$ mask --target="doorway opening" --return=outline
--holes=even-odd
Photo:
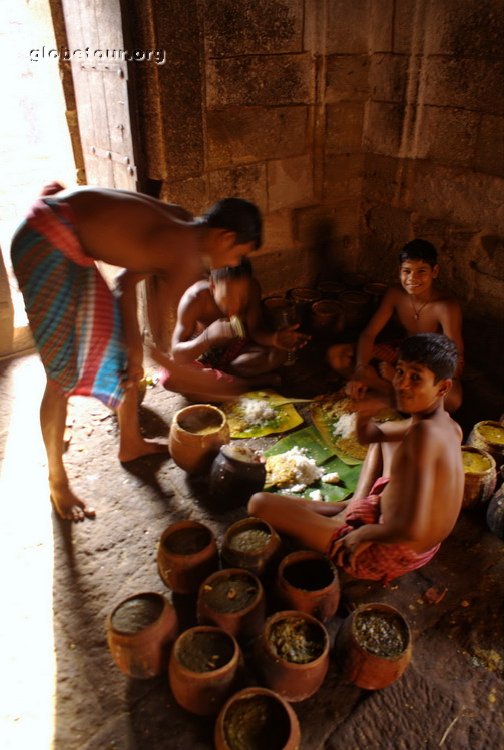
[[[49,0],[3,0],[0,27],[0,46],[2,50],[5,75],[1,84],[2,101],[8,104],[0,121],[0,242],[3,262],[0,266],[0,286],[3,303],[0,324],[0,354],[5,355],[28,348],[32,345],[22,296],[19,291],[10,260],[10,245],[12,237],[18,225],[44,184],[56,180],[69,187],[76,186],[76,171],[69,132],[65,115],[65,103],[60,79],[57,55],[41,57],[40,50],[56,50],[56,44],[49,4]]]

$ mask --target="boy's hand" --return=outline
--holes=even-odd
[[[372,418],[385,409],[389,409],[391,405],[390,401],[383,397],[367,397],[356,401],[354,405],[353,405],[356,412],[360,415],[364,417]]]
[[[335,554],[333,558],[336,565],[351,571],[355,569],[355,565],[358,558],[373,542],[367,541],[360,541],[359,529],[350,532],[339,541],[335,547]]]
[[[362,400],[365,396],[368,387],[364,381],[356,379],[351,379],[345,386],[345,394],[355,401]]]
[[[291,352],[299,349],[303,347],[307,344],[311,337],[298,331],[299,325],[299,322],[289,327],[283,328],[275,332],[273,341],[273,345],[278,349]]]

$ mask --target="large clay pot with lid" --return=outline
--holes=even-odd
[[[266,608],[264,590],[260,580],[252,572],[234,567],[215,572],[200,585],[197,603],[197,615],[199,624],[208,624],[217,626],[239,639],[247,640],[260,634],[264,625]]]
[[[230,433],[225,414],[215,406],[208,404],[194,404],[178,410],[173,417],[170,430],[168,445],[171,456],[177,465],[190,474],[200,474],[209,470],[212,462],[222,445],[228,443],[230,439]]]
[[[300,749],[301,735],[299,721],[290,704],[278,694],[264,687],[248,687],[238,692],[229,699],[221,710],[215,724],[214,739],[216,750],[252,750],[260,748],[267,750],[296,750]]]
[[[228,698],[238,687],[242,678],[243,660],[240,649],[234,637],[220,628],[209,626],[196,626],[185,631],[177,638],[171,651],[168,672],[170,687],[176,702],[188,711],[201,716],[209,716],[217,713]]]
[[[341,660],[343,679],[363,689],[372,690],[384,688],[391,684],[401,677],[410,662],[412,653],[411,634],[408,623],[399,611],[390,605],[379,603],[369,603],[358,606],[345,620],[338,633],[336,648]]]
[[[160,674],[166,668],[169,647],[177,635],[177,617],[171,604],[160,594],[153,592],[142,592],[129,597],[118,604],[107,619],[107,640],[109,649],[118,668],[125,674],[133,678],[147,679]]]
[[[262,490],[266,479],[266,467],[263,455],[248,447],[233,443],[222,446],[212,464],[210,475],[210,491],[218,507],[225,509],[245,505],[253,494]]]
[[[278,558],[281,548],[281,538],[269,523],[262,519],[249,517],[231,524],[226,530],[221,548],[221,558],[224,566],[242,568],[250,571],[261,577],[269,571]]]
[[[321,622],[309,614],[294,610],[278,611],[267,619],[261,637],[255,646],[260,668],[267,686],[291,702],[302,701],[314,695],[323,683],[329,666],[329,634]]]
[[[326,621],[333,617],[337,610],[340,598],[340,586],[337,570],[329,558],[320,552],[306,550],[301,550],[289,554],[282,559],[278,568],[276,585],[279,599],[283,608],[299,610],[312,615],[322,621]]]
[[[475,508],[489,501],[496,487],[497,475],[497,471],[495,461],[491,455],[485,451],[471,446],[461,446],[463,460],[465,481],[464,486],[464,493],[462,507],[465,509]]]
[[[218,551],[214,535],[210,529],[200,522],[191,520],[184,520],[168,526],[162,533],[158,547],[157,558],[158,570],[161,577],[166,586],[176,593],[181,594],[192,594],[197,592],[202,580],[219,568],[219,560]]]

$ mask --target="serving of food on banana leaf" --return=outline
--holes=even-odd
[[[220,406],[226,415],[230,430],[231,438],[242,438],[259,437],[291,430],[303,423],[303,419],[292,403],[307,403],[308,399],[291,399],[281,396],[270,389],[266,390],[249,392],[237,398]]]
[[[315,500],[339,501],[345,499],[355,490],[361,466],[348,466],[335,456],[325,444],[315,428],[309,427],[294,433],[280,440],[266,452],[266,476],[265,489],[284,494],[292,494]]]
[[[327,444],[342,461],[350,465],[354,465],[363,461],[367,454],[368,447],[359,443],[356,433],[356,414],[354,402],[340,393],[326,395],[315,400],[311,406],[311,415],[313,422]],[[390,408],[385,408],[374,417],[377,422],[393,421],[402,419],[398,412]]]

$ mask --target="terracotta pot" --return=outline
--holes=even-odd
[[[282,327],[285,325],[284,318],[287,310],[291,316],[294,314],[294,304],[281,295],[274,295],[263,299],[262,304],[267,322],[275,330]]]
[[[240,445],[231,444],[222,446],[213,462],[210,473],[210,491],[218,506],[227,509],[246,504],[253,494],[263,489],[266,477],[266,466],[263,456],[251,449]]]
[[[302,611],[312,615],[322,621],[327,621],[334,615],[338,608],[340,597],[340,589],[338,573],[332,562],[324,554],[314,551],[299,551],[288,554],[281,562],[277,574],[277,592],[282,605],[286,608]]]
[[[338,299],[339,295],[346,289],[345,285],[340,282],[327,281],[329,282],[323,282],[318,284],[317,288],[321,295],[325,299]]]
[[[367,284],[363,287],[363,291],[370,296],[374,308],[379,306],[385,294],[388,289],[388,285],[384,283],[378,282],[372,282]]]
[[[194,404],[177,411],[173,417],[171,425],[168,444],[171,456],[176,464],[190,474],[199,474],[209,470],[212,462],[220,447],[224,444],[229,442],[230,436],[225,414],[217,407],[207,404]]]
[[[361,688],[371,690],[383,688],[393,683],[403,674],[411,659],[411,633],[407,622],[398,610],[389,605],[378,603],[369,603],[357,607],[344,622],[339,631],[337,641],[337,650],[341,658],[343,679]],[[381,644],[376,647],[373,637],[364,635],[374,628],[375,639],[382,629],[391,634],[388,646],[389,655],[376,653]]]
[[[339,299],[344,311],[346,327],[351,329],[364,326],[367,322],[370,316],[372,309],[372,300],[370,296],[364,292],[360,291],[345,291],[340,295]]]
[[[227,567],[243,568],[252,572],[260,577],[266,574],[278,557],[281,547],[280,537],[270,524],[259,518],[250,517],[234,523],[226,530],[221,549],[221,557],[223,564]]]
[[[504,461],[504,425],[496,421],[486,420],[475,424],[469,436],[467,444],[489,453],[495,460],[497,467],[500,467]]]
[[[365,286],[368,281],[368,277],[361,273],[352,272],[348,272],[343,274],[341,280],[347,290],[361,290]]]
[[[214,573],[204,581],[199,590],[197,605],[198,623],[218,626],[235,637],[246,639],[259,635],[264,625],[265,617],[265,599],[263,586],[258,578],[249,571],[237,568],[233,569],[229,568]]]
[[[298,718],[289,703],[275,692],[263,687],[249,687],[238,692],[229,699],[221,710],[215,724],[214,739],[216,750],[239,750],[261,748],[265,750],[299,750],[301,735]]]
[[[197,626],[187,630],[178,637],[171,652],[168,671],[170,687],[177,703],[188,711],[201,716],[216,714],[228,698],[237,688],[243,663],[240,649],[234,637],[219,628],[207,626]]]
[[[497,471],[495,461],[491,455],[487,452],[471,446],[462,446],[462,453],[464,465],[464,472],[465,478],[463,502],[462,507],[466,509],[477,507],[489,501],[495,489],[497,478]]]
[[[345,324],[345,314],[342,305],[336,300],[324,299],[313,303],[311,310],[311,316],[313,331],[319,335],[333,335],[339,333],[344,330]]]
[[[296,317],[302,326],[309,327],[311,324],[311,308],[313,303],[323,298],[320,290],[309,287],[297,287],[290,289],[287,293],[287,298],[293,302],[296,310]]]
[[[197,521],[185,520],[171,525],[164,530],[160,539],[157,556],[158,571],[165,585],[173,591],[180,594],[187,594],[196,593],[202,581],[219,567],[219,559],[217,545],[213,534],[209,528]]]
[[[493,496],[490,501],[487,509],[486,518],[489,529],[499,538],[504,540],[504,485],[502,485]],[[501,467],[501,476],[504,475],[504,467]]]
[[[275,613],[267,620],[261,637],[256,647],[260,666],[267,686],[291,702],[303,701],[313,695],[322,685],[329,666],[329,636],[325,627],[319,620],[303,612],[292,610],[286,610]]]
[[[159,675],[165,669],[168,658],[168,650],[177,633],[177,618],[172,606],[162,595],[152,592],[146,592],[131,596],[117,605],[107,619],[107,640],[110,651],[118,668],[125,674],[131,677],[145,679]]]

